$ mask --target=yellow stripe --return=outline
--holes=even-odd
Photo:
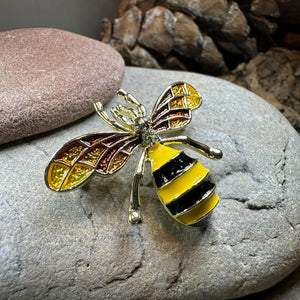
[[[158,190],[158,192],[163,202],[166,204],[170,202],[174,199],[177,198],[185,192],[187,191],[198,183],[206,176],[209,171],[210,170],[206,168],[198,161],[197,163],[183,174],[168,184],[162,187]]]
[[[153,172],[160,168],[162,166],[170,160],[175,156],[182,151],[174,149],[170,147],[163,145],[159,143],[154,144],[149,150],[149,156],[151,161],[152,171]]]
[[[219,198],[217,194],[213,193],[214,194],[204,201],[204,202],[200,203],[191,209],[186,212],[182,213],[179,215],[175,216],[176,219],[182,223],[186,225],[190,225],[196,222],[209,213],[217,205]]]

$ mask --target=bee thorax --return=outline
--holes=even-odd
[[[139,117],[134,120],[134,128],[137,133],[141,133],[147,131],[145,130],[149,129],[149,127],[148,120],[147,120],[143,117]]]
[[[149,129],[143,132],[142,137],[142,146],[147,148],[152,146],[157,143],[160,139],[160,138],[152,128],[149,128]]]

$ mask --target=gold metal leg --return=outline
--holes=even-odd
[[[131,187],[130,200],[129,215],[128,222],[132,225],[136,225],[142,223],[142,219],[140,209],[140,186],[143,176],[144,172],[144,168],[146,157],[147,150],[145,149],[144,149],[139,161],[137,167],[135,171],[134,176]]]
[[[104,110],[101,102],[95,102],[94,105],[94,107],[97,113],[102,120],[107,124],[114,129],[118,131],[121,131],[128,132],[128,129],[123,126],[114,120],[111,119]]]
[[[160,143],[168,145],[169,144],[182,144],[189,147],[190,148],[199,152],[203,155],[208,158],[217,160],[222,158],[222,151],[218,149],[212,148],[202,143],[196,141],[186,136],[179,136],[175,137],[167,138],[161,140]]]
[[[128,93],[122,89],[119,89],[117,92],[117,96],[122,99],[127,103],[132,106],[138,109],[139,114],[141,117],[145,117],[146,115],[146,111],[144,106],[132,95]]]

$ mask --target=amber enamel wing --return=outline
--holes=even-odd
[[[222,150],[215,149],[193,140],[186,136],[178,136],[163,138],[158,134],[184,128],[192,119],[192,110],[198,108],[201,104],[202,100],[199,94],[191,85],[184,82],[176,82],[167,88],[161,95],[156,102],[150,117],[147,116],[145,108],[135,97],[121,89],[116,94],[130,106],[117,105],[111,109],[111,117],[104,111],[100,101],[94,104],[96,111],[103,121],[117,131],[108,133],[94,133],[81,136],[66,143],[52,158],[45,171],[45,183],[52,190],[59,192],[69,191],[79,187],[86,183],[95,174],[105,177],[112,175],[121,169],[135,149],[142,148],[142,153],[133,177],[130,196],[129,219],[130,224],[138,224],[142,222],[140,207],[140,201],[139,190],[144,171],[145,162],[150,161],[154,184],[157,189],[159,198],[169,214],[180,223],[187,225],[202,225],[218,202],[218,197],[215,192],[215,186],[209,179],[209,170],[203,166],[199,161],[188,156],[182,151],[171,148],[168,144],[180,144],[187,146],[212,159],[218,159],[222,157]]]

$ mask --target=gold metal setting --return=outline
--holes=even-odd
[[[95,174],[105,177],[114,174],[123,167],[134,150],[139,147],[144,148],[133,176],[130,195],[129,223],[133,225],[142,223],[140,207],[140,185],[144,174],[145,162],[151,162],[153,181],[161,201],[168,213],[179,222],[185,225],[200,226],[205,222],[218,202],[219,198],[215,192],[215,186],[209,179],[209,171],[197,160],[188,156],[182,151],[167,146],[173,144],[179,144],[190,148],[211,159],[220,159],[222,155],[222,150],[211,148],[186,136],[180,136],[161,138],[158,134],[184,128],[191,121],[193,109],[199,108],[203,100],[198,93],[190,84],[180,81],[172,84],[163,92],[156,102],[150,117],[147,116],[145,108],[135,97],[120,88],[116,94],[130,106],[117,105],[111,109],[112,118],[105,112],[100,101],[94,104],[95,109],[100,118],[117,132],[103,133],[94,133],[81,136],[66,143],[52,158],[45,171],[45,182],[50,189],[59,192],[70,191],[83,185]]]

